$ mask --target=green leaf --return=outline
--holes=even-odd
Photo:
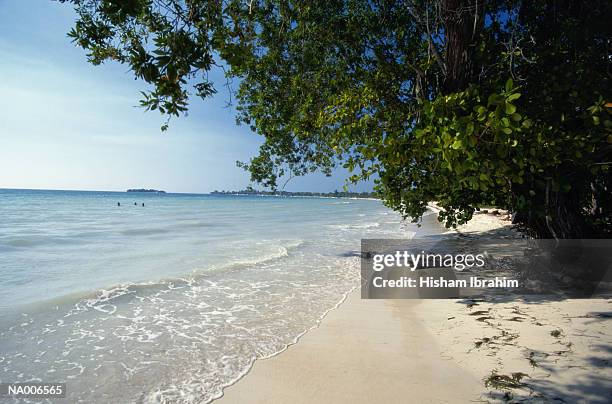
[[[510,92],[512,90],[513,86],[513,81],[510,77],[506,82],[505,85],[506,92]]]
[[[501,96],[497,94],[491,94],[488,98],[488,106],[501,104],[504,100],[505,99]]]
[[[461,140],[455,140],[455,141],[451,146],[452,148],[456,150],[461,148],[463,145]]]
[[[516,99],[520,98],[521,94],[519,93],[514,93],[510,95],[509,95],[507,99],[507,101],[511,102],[512,101],[516,100]]]
[[[472,122],[468,122],[468,124],[466,126],[466,133],[467,135],[471,135],[474,131],[474,124]]]
[[[505,108],[505,110],[506,114],[511,115],[515,113],[516,111],[516,106],[512,105],[514,104],[506,103]]]

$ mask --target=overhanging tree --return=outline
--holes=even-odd
[[[440,218],[449,226],[467,222],[480,204],[494,204],[516,212],[518,220],[536,236],[568,238],[609,236],[612,228],[610,163],[612,159],[611,83],[612,13],[609,1],[544,1],[540,2],[464,0],[411,1],[113,0],[71,0],[80,16],[69,36],[89,52],[89,60],[96,65],[110,59],[129,65],[134,74],[152,86],[141,102],[144,107],[174,116],[187,110],[190,92],[205,99],[215,91],[206,73],[216,66],[228,66],[228,76],[240,78],[237,93],[238,120],[266,138],[258,156],[241,165],[251,172],[252,179],[274,189],[282,178],[318,171],[328,174],[340,163],[352,171],[351,182],[376,177],[376,188],[387,205],[416,220],[424,213],[427,202],[435,200],[445,209]]]

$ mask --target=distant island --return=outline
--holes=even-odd
[[[135,192],[144,193],[142,192],[151,193],[162,193],[160,194],[166,193],[166,192],[162,190],[150,189],[128,189],[127,192]]]
[[[378,196],[372,192],[346,192],[337,190],[333,192],[300,192],[278,191],[266,191],[256,190],[251,187],[247,187],[246,189],[237,191],[219,191],[215,190],[209,194],[214,195],[251,195],[274,196],[299,197],[324,197],[347,198],[374,198],[378,199]]]

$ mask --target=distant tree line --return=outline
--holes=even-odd
[[[299,192],[264,190],[257,190],[249,186],[243,190],[233,191],[220,191],[216,190],[210,193],[213,195],[257,195],[276,196],[299,197],[327,197],[350,198],[377,198],[376,194],[372,192],[355,192],[339,191],[337,190],[333,192]]]
[[[162,190],[150,189],[146,189],[142,188],[140,189],[129,189],[125,192],[144,193],[164,193],[166,192]]]

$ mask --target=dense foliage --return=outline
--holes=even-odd
[[[351,182],[375,177],[377,192],[389,206],[417,220],[429,201],[437,201],[445,209],[441,217],[449,227],[468,221],[478,206],[490,203],[516,212],[516,220],[539,237],[608,237],[612,229],[611,182],[612,140],[611,68],[612,58],[612,6],[608,0],[523,2],[515,0],[362,1],[356,0],[271,1],[267,0],[71,0],[80,16],[69,36],[89,52],[89,60],[96,65],[110,59],[128,64],[136,76],[152,85],[141,102],[144,107],[175,116],[187,110],[190,88],[203,99],[215,91],[206,74],[217,64],[240,82],[236,95],[240,120],[266,139],[257,157],[242,165],[251,172],[252,179],[274,189],[281,179],[318,170],[328,174],[340,163],[352,171]]]

